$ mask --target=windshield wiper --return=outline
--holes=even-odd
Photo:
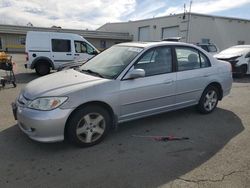
[[[89,69],[85,69],[87,70],[83,69],[80,71],[86,72],[90,74],[93,74],[98,76],[102,78],[104,78],[104,76],[97,72],[93,71]]]

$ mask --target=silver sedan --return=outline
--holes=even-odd
[[[29,83],[20,93],[12,107],[20,128],[25,133],[32,139],[42,142],[52,142],[61,141],[66,138],[74,144],[81,147],[85,147],[94,145],[102,141],[110,129],[119,123],[190,106],[196,106],[201,113],[210,113],[216,108],[218,101],[229,93],[232,85],[232,79],[231,66],[228,62],[219,61],[215,59],[205,51],[193,45],[179,42],[150,42],[148,43],[125,43],[116,45],[110,48],[98,55],[76,70],[70,69],[39,78]]]

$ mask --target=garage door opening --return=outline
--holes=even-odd
[[[166,39],[172,37],[179,37],[179,27],[177,26],[173,27],[168,27],[162,28],[162,39]]]
[[[150,27],[148,26],[144,26],[146,27],[139,27],[138,40],[139,41],[150,41]]]

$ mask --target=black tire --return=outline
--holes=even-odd
[[[107,110],[99,106],[95,105],[89,105],[74,112],[70,118],[66,126],[66,136],[69,141],[73,144],[79,147],[89,147],[97,144],[101,142],[107,134],[109,132],[112,122],[111,117]],[[90,142],[89,140],[89,136],[87,135],[91,135]],[[97,118],[98,120],[99,123],[97,123]],[[88,120],[86,122],[86,119],[90,119]],[[101,132],[99,131],[102,130]]]
[[[46,75],[50,73],[50,66],[48,62],[40,62],[35,65],[35,70],[38,75],[42,76]]]
[[[216,107],[218,103],[219,97],[219,95],[218,88],[214,86],[208,86],[204,91],[201,97],[197,106],[198,111],[203,114],[207,114],[213,112]],[[211,93],[211,96],[213,92],[214,93],[214,97],[210,99],[208,99],[208,97]]]

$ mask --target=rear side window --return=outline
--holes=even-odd
[[[70,40],[58,39],[52,39],[52,51],[55,52],[71,52],[71,42]]]
[[[178,71],[181,71],[190,70],[202,68],[209,67],[210,65],[210,63],[208,59],[205,55],[201,53],[197,50],[192,48],[182,47],[176,47],[177,66]]]

